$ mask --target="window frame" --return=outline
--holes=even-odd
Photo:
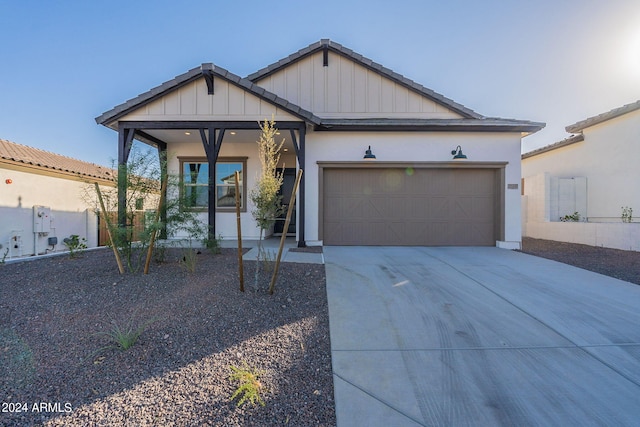
[[[247,161],[248,157],[219,157],[216,165],[223,163],[240,163],[242,167],[241,196],[242,194],[240,212],[247,212],[247,184],[246,180],[247,170]],[[183,197],[182,191],[183,191],[185,185],[184,176],[184,167],[185,163],[200,163],[209,164],[207,157],[197,156],[198,157],[188,156],[178,156],[180,173],[179,173],[181,197]],[[208,188],[210,189],[212,184],[216,202],[215,212],[235,212],[235,206],[225,207],[218,207],[217,204],[218,184],[214,182],[213,184],[209,183]],[[208,212],[211,206],[201,207],[196,206],[187,208],[191,211],[202,212]]]

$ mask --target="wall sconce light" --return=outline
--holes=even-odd
[[[365,153],[364,157],[362,158],[365,160],[375,160],[376,158],[377,157],[373,154],[371,150],[371,146],[369,146]]]
[[[460,145],[458,145],[455,150],[453,150],[452,149],[451,154],[454,155],[453,160],[458,160],[467,159],[467,156],[462,153],[462,150]]]
[[[13,180],[12,182],[12,179],[6,179],[5,182],[7,184],[12,184]]]

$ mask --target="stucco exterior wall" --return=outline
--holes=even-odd
[[[249,197],[250,192],[256,185],[257,179],[261,170],[256,141],[247,140],[242,142],[223,142],[219,154],[219,159],[223,161],[225,157],[247,157],[245,174],[247,182],[247,210],[241,214],[242,239],[258,239],[260,231],[251,213],[254,207]],[[181,142],[171,144],[169,151],[168,173],[177,177],[180,173],[180,162],[179,157],[206,157],[202,143],[192,143]],[[221,234],[224,239],[237,239],[236,212],[228,212],[216,212],[216,234]],[[280,166],[296,167],[296,161],[295,154],[282,152]],[[208,223],[208,212],[202,212],[197,215],[204,225]],[[186,238],[185,233],[178,233],[175,238]]]
[[[89,183],[74,179],[67,179],[49,175],[45,175],[9,169],[0,166],[0,206],[11,207],[31,207],[35,205],[44,205],[54,207],[59,210],[77,212],[86,210],[87,206],[82,197],[84,190]],[[12,180],[11,184],[6,184],[7,179]]]
[[[79,180],[63,178],[4,168],[0,168],[0,219],[0,243],[3,247],[0,251],[0,258],[4,255],[7,248],[10,248],[7,258],[52,252],[66,251],[66,247],[63,243],[63,239],[73,234],[86,238],[88,247],[96,247],[98,243],[97,232],[97,217],[87,205],[82,196],[88,184]],[[34,215],[33,206],[44,206],[51,209],[51,217],[49,221],[50,231],[45,234],[34,233]],[[58,243],[54,249],[48,245],[48,237],[58,237]],[[12,180],[9,185],[6,180]]]
[[[543,173],[562,178],[579,177],[587,177],[587,218],[592,222],[620,221],[622,206],[629,206],[640,213],[640,186],[635,184],[640,181],[640,169],[637,164],[640,157],[640,111],[636,111],[584,129],[584,141],[576,143],[531,157],[522,160],[522,176],[526,178]],[[535,202],[529,199],[529,205]]]
[[[529,237],[550,240],[626,250],[640,251],[640,223],[598,223],[576,222],[529,222],[524,225],[524,235]]]
[[[516,133],[473,133],[369,132],[312,132],[307,134],[306,157],[306,222],[305,235],[308,243],[319,242],[319,178],[318,161],[361,161],[369,144],[378,161],[437,161],[448,162],[452,160],[451,152],[459,144],[467,158],[467,162],[479,161],[496,162],[503,161],[508,162],[505,171],[505,241],[498,244],[504,247],[519,248],[521,240],[521,206],[519,185],[521,173],[520,166],[520,135]],[[517,187],[508,189],[509,184]]]

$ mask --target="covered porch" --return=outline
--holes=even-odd
[[[291,171],[305,168],[305,144],[307,125],[315,125],[320,121],[309,113],[266,91],[250,82],[211,64],[205,64],[125,103],[98,117],[96,121],[118,132],[118,164],[119,168],[118,209],[119,224],[124,226],[126,219],[126,180],[127,166],[134,139],[157,148],[160,157],[166,160],[162,174],[179,174],[182,185],[190,169],[205,172],[198,180],[198,192],[196,209],[207,223],[209,238],[214,239],[220,234],[228,238],[237,237],[228,225],[232,210],[230,205],[221,202],[224,170],[240,169],[242,180],[242,218],[246,224],[253,222],[248,194],[253,187],[251,181],[260,169],[256,142],[260,135],[260,122],[273,119],[279,132],[276,141],[285,140],[281,153],[281,165]],[[295,237],[298,246],[305,247],[305,177],[303,173],[296,200]],[[161,214],[166,218],[166,211]]]

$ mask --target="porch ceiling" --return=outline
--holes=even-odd
[[[197,129],[145,129],[144,132],[168,144],[179,142],[186,143],[192,143],[202,145],[200,133]],[[226,129],[224,136],[223,144],[232,143],[240,143],[244,144],[257,143],[260,136],[260,131],[251,129],[240,129],[236,130],[230,129]],[[275,140],[278,142],[284,137],[285,143],[282,149],[286,149],[290,152],[294,152],[294,146],[289,131],[282,130]]]

